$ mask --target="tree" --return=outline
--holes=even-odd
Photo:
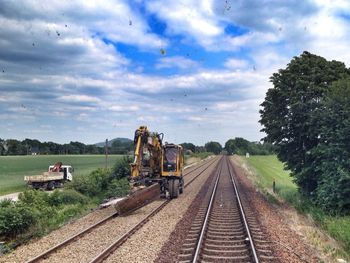
[[[118,154],[124,154],[128,153],[128,152],[133,150],[134,145],[133,141],[124,141],[120,140],[116,139],[118,140],[114,140],[111,146],[111,153]]]
[[[318,145],[311,150],[307,155],[308,161],[311,165],[304,169],[301,174],[313,173],[318,176],[317,187],[314,192],[314,198],[316,203],[325,210],[337,212],[346,212],[350,213],[350,143],[350,78],[334,82],[330,90],[321,105],[315,112],[312,119],[312,123],[318,132],[319,141]]]
[[[186,150],[189,150],[193,152],[193,153],[196,152],[196,146],[192,143],[184,143],[180,144],[186,152]]]
[[[262,144],[258,142],[251,142],[245,139],[240,137],[236,137],[235,139],[229,139],[225,144],[225,149],[229,154],[233,154],[244,155],[248,153],[252,155],[265,155],[272,154],[276,151],[274,151],[274,147],[272,144],[268,143],[264,143]]]
[[[204,146],[207,152],[211,152],[215,154],[219,154],[222,150],[222,147],[220,143],[211,141],[211,142],[206,143],[205,146]]]
[[[308,52],[304,52],[298,57],[294,57],[288,65],[286,69],[282,69],[272,75],[271,80],[274,87],[268,90],[264,101],[261,105],[263,108],[260,112],[261,116],[260,123],[264,126],[262,131],[266,133],[265,141],[272,143],[277,146],[278,159],[286,163],[286,167],[291,170],[296,182],[299,186],[302,192],[308,195],[312,194],[317,187],[317,177],[306,169],[310,166],[310,160],[307,155],[319,142],[319,135],[318,131],[314,129],[312,122],[313,113],[320,107],[332,82],[343,78],[349,75],[349,71],[342,62],[334,61],[329,61],[319,56],[311,54]]]
[[[5,155],[6,151],[5,150],[5,146],[4,148],[5,141],[4,140],[0,138],[0,155]]]
[[[20,141],[11,139],[7,139],[9,140],[6,140],[7,150],[7,154],[10,155],[25,155],[27,153],[27,149],[26,148]]]

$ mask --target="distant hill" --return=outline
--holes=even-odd
[[[129,142],[133,142],[134,141],[128,138],[115,138],[111,140],[108,140],[108,146],[111,146],[114,141],[119,141],[123,143]],[[103,147],[105,146],[105,142],[101,142],[94,144],[99,147]]]

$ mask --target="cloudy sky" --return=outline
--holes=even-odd
[[[244,137],[250,140],[259,140],[265,135],[259,132],[259,104],[263,101],[266,91],[270,86],[269,77],[280,68],[284,68],[293,56],[298,56],[305,50],[325,57],[342,61],[350,66],[350,1],[326,0],[299,1],[261,0],[174,0],[56,1],[22,1],[0,0],[0,138],[31,138],[62,143],[77,140],[86,143],[93,143],[117,137],[131,137],[138,125],[148,125],[152,131],[164,132],[166,141],[178,143],[191,142],[201,145],[210,140],[215,140],[224,143],[228,138]]]

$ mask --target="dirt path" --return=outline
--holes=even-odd
[[[5,195],[0,196],[0,201],[7,199],[12,199],[10,200],[17,201],[18,199],[18,197],[21,192],[17,192],[13,193]]]

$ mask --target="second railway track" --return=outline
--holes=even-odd
[[[67,247],[72,245],[78,242],[78,246],[74,247],[76,248],[85,249],[80,243],[80,239],[88,235],[94,235],[94,230],[97,231],[95,234],[99,235],[100,228],[109,222],[116,219],[114,218],[118,216],[117,212],[113,214],[100,221],[58,244],[50,249],[33,258],[25,262],[30,263],[45,261],[52,262],[56,261],[59,262],[65,262],[65,259],[55,254],[60,252],[60,250],[67,249]],[[142,220],[138,223],[129,231],[123,235],[119,239],[108,246],[104,251],[97,256],[90,262],[100,262],[107,256],[100,256],[103,252],[107,255],[114,249],[115,249],[120,245],[139,228],[155,214],[163,208],[169,201],[167,199],[166,201],[162,200],[150,205],[152,208],[149,215]],[[192,168],[191,170],[184,173],[185,178],[188,178],[185,187],[189,185],[206,170],[217,162],[217,158],[213,158],[213,159]],[[94,247],[94,244],[91,244],[89,248]],[[74,254],[73,250],[71,254]]]

